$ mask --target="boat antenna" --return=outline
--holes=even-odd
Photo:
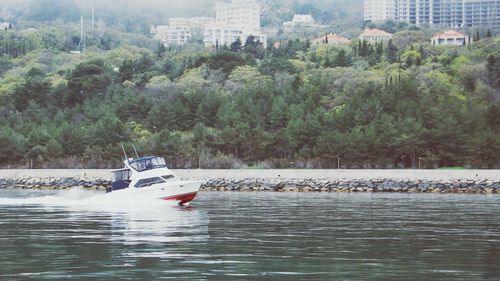
[[[128,157],[125,151],[123,144],[121,144],[121,147],[123,151],[125,158],[126,161],[128,158]]]
[[[139,158],[136,148],[134,144],[132,144],[133,146],[133,148],[135,152],[137,158]]]

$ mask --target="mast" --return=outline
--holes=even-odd
[[[121,147],[125,157],[125,160],[128,160],[128,157],[125,151],[123,144],[121,144]]]
[[[95,11],[93,7],[92,10],[92,17],[91,30],[93,31],[95,27],[95,23],[94,18]]]
[[[81,16],[80,29],[81,33],[80,36],[80,40],[84,39],[83,38],[83,16]]]
[[[134,152],[135,150],[135,154],[138,160],[139,156],[137,152],[136,148],[134,144],[132,144],[133,146]]]

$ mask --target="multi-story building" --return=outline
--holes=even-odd
[[[395,4],[396,0],[364,0],[364,20],[369,20],[374,22],[378,22],[387,20],[391,19],[395,19],[396,14],[396,6]]]
[[[170,18],[169,21],[169,25],[172,26],[185,26],[192,30],[195,29],[199,29],[203,30],[207,25],[212,24],[215,22],[215,18],[209,17],[192,17],[190,18]]]
[[[206,17],[195,17],[191,18],[169,18],[169,25],[165,25],[153,26],[151,29],[151,33],[154,34],[154,38],[159,40],[165,45],[173,45],[177,46],[185,44],[193,34],[193,30],[197,29],[200,30],[204,30],[205,26],[211,24],[216,20],[214,18]]]
[[[215,8],[215,23],[209,24],[205,27],[204,42],[206,46],[218,46],[229,45],[238,40],[239,38],[243,45],[249,36],[254,36],[256,40],[259,40],[266,48],[266,36],[262,33],[260,25],[261,7],[257,1],[253,0],[232,0],[229,2],[217,2]]]
[[[453,27],[463,27],[463,6],[464,0],[433,0],[431,3],[432,7],[431,10],[431,14],[428,21],[420,22],[416,24],[423,24],[427,23],[437,25],[441,25]]]
[[[295,14],[293,17],[292,21],[287,21],[283,23],[283,27],[286,28],[305,27],[315,27],[315,21],[312,15]]]
[[[395,10],[395,20],[402,21],[414,24],[423,24],[432,22],[433,10],[433,0],[394,0]]]
[[[463,26],[479,26],[483,25],[488,26],[500,26],[500,0],[465,0],[462,8],[463,12]]]
[[[365,0],[365,20],[380,21],[391,19],[418,25],[423,24],[441,25],[460,28],[466,26],[500,26],[500,0]]]
[[[151,29],[151,33],[154,34],[154,38],[160,40],[164,45],[179,46],[185,44],[191,36],[191,30],[188,26],[178,25],[173,26],[167,25],[162,25],[158,26],[153,26]]]

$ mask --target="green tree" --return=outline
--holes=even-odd
[[[68,78],[68,89],[69,91],[64,101],[66,105],[74,105],[83,102],[84,99],[94,97],[98,95],[104,95],[106,89],[112,81],[113,76],[112,72],[105,64],[103,60],[92,60],[88,62],[79,64],[70,74]]]
[[[34,101],[40,104],[45,104],[45,103],[49,97],[49,94],[51,89],[50,84],[47,79],[45,73],[41,70],[37,68],[31,68],[27,74],[25,79],[23,83],[16,88],[14,95],[16,108],[21,111],[26,109],[28,105],[29,101]]]
[[[388,45],[386,49],[385,50],[385,59],[390,63],[394,63],[398,61],[398,49],[393,43],[391,38],[388,42]]]
[[[337,54],[334,61],[334,65],[338,67],[349,67],[351,63],[350,64],[350,60],[345,50],[344,49],[340,49]]]
[[[237,38],[234,42],[231,43],[230,47],[231,51],[236,52],[238,52],[242,50],[242,43],[240,39],[241,38]]]

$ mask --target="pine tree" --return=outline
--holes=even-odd
[[[377,61],[380,62],[383,56],[384,52],[383,44],[381,41],[378,45],[377,43],[376,49],[376,53]]]
[[[157,53],[158,58],[162,58],[166,51],[166,49],[163,43],[159,43],[159,45]]]
[[[231,48],[231,51],[235,52],[239,52],[242,48],[242,43],[239,37],[238,39],[237,37],[236,41],[234,41],[231,45],[230,50]]]
[[[340,67],[346,67],[350,66],[350,62],[345,50],[343,49],[341,49],[337,54],[335,58],[335,66]]]
[[[398,49],[393,43],[391,38],[388,42],[388,45],[385,51],[385,55],[386,59],[389,63],[394,63],[398,61]]]
[[[361,49],[360,47],[359,53],[361,57],[367,57],[369,54],[369,49],[368,42],[365,40],[364,39],[361,45]]]
[[[486,34],[486,38],[491,38],[492,36],[491,30],[489,29],[488,29]]]
[[[426,56],[425,51],[422,44],[421,46],[420,44],[419,48],[419,52],[423,60],[424,58],[425,60]]]
[[[489,54],[487,57],[486,62],[486,66],[490,82],[494,88],[500,88],[500,60],[493,55],[494,54]]]

